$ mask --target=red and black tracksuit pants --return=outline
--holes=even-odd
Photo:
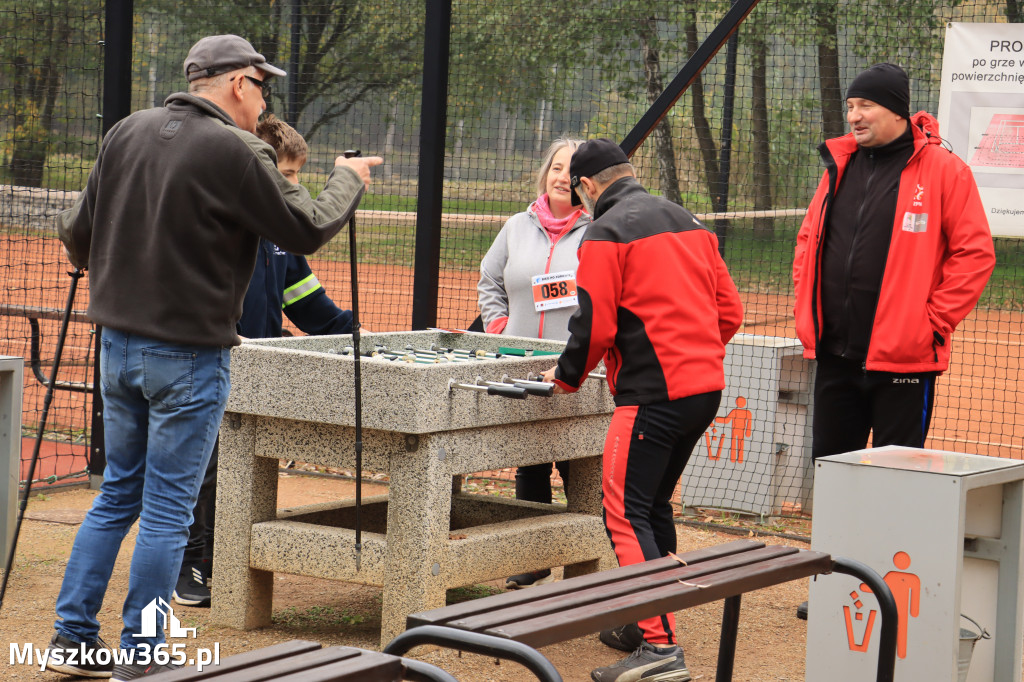
[[[715,417],[721,400],[721,391],[714,391],[665,402],[635,406],[619,406],[614,411],[603,452],[603,498],[605,526],[620,565],[630,565],[665,556],[676,549],[676,532],[670,500],[676,485],[697,442]],[[676,644],[674,615],[670,613],[638,622],[650,644],[661,647]]]

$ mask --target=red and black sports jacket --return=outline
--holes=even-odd
[[[994,245],[977,186],[969,166],[941,145],[937,121],[923,110],[911,117],[915,151],[901,174],[888,252],[884,255],[885,267],[870,336],[865,365],[867,370],[901,373],[945,371],[949,366],[952,332],[977,303],[995,266]],[[827,166],[798,234],[793,267],[796,331],[804,347],[804,357],[814,358],[821,335],[821,253],[831,205],[849,159],[858,147],[851,134],[828,140],[819,149]]]
[[[725,345],[742,323],[742,302],[718,250],[717,238],[689,211],[663,198],[652,196],[631,176],[614,181],[602,194],[595,205],[595,219],[580,245],[577,278],[579,309],[569,322],[571,336],[556,368],[555,381],[566,390],[575,391],[603,356],[609,384],[617,405],[636,405],[667,401],[723,389]]]

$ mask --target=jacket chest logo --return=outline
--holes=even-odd
[[[903,232],[919,233],[923,233],[927,231],[928,213],[913,213],[908,211],[903,215],[902,228]]]
[[[912,200],[911,205],[912,211],[909,211],[904,214],[901,227],[904,232],[919,233],[923,233],[927,231],[928,214],[921,212],[913,212],[914,209],[921,209],[924,205],[923,196],[925,192],[925,187],[918,183],[914,192],[911,197]]]

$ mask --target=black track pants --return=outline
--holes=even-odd
[[[895,373],[864,370],[861,362],[848,360],[819,352],[818,356],[814,396],[812,457],[816,458],[865,448],[871,432],[873,446],[896,445],[923,448],[932,415],[937,373]]]

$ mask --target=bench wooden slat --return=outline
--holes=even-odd
[[[632,565],[624,566],[576,577],[568,581],[559,581],[523,590],[512,591],[410,615],[407,619],[407,628],[431,624],[446,625],[455,620],[467,618],[496,609],[508,608],[515,605],[532,603],[547,598],[659,572],[681,566],[674,558],[668,557]],[[704,562],[755,550],[765,547],[763,542],[738,540],[732,542],[692,551],[679,555],[690,566]]]
[[[362,651],[360,657],[338,662],[271,678],[258,678],[280,682],[398,682],[404,678],[405,668],[400,658],[377,652]]]
[[[627,597],[637,594],[646,594],[659,586],[673,584],[683,581],[699,580],[701,576],[752,565],[799,552],[796,548],[784,546],[769,546],[694,564],[683,565],[673,560],[671,564],[664,564],[663,570],[584,589],[577,589],[575,579],[564,581],[567,592],[527,603],[494,610],[483,611],[473,616],[447,621],[448,626],[481,632],[500,628],[503,624],[532,619],[551,614],[558,615],[572,609],[583,608],[594,603],[600,607],[621,596]]]
[[[504,624],[485,633],[515,640],[534,647],[540,647],[581,636],[625,623],[722,599],[776,584],[831,571],[832,561],[828,554],[806,551],[802,551],[756,564],[733,568],[695,578],[692,582],[677,582],[577,608]]]
[[[339,668],[358,670],[362,672],[366,680],[386,680],[401,679],[402,666],[400,659],[376,652],[341,646],[322,648],[316,643],[316,649],[265,659],[261,656],[263,649],[230,657],[218,666],[208,666],[199,674],[192,668],[152,676],[155,682],[176,682],[182,679],[207,680],[214,682],[267,682],[297,673],[310,675],[319,668],[333,666]],[[398,677],[367,677],[366,671],[382,665],[386,672],[397,666]],[[250,656],[248,665],[242,665],[236,659]],[[195,676],[180,678],[171,676],[189,672]]]
[[[323,648],[320,643],[306,640],[292,640],[260,649],[233,655],[224,659],[216,666],[207,666],[200,672],[193,666],[152,676],[159,682],[192,682],[198,680],[214,679],[221,682],[223,676],[233,672],[250,669],[255,666]]]

